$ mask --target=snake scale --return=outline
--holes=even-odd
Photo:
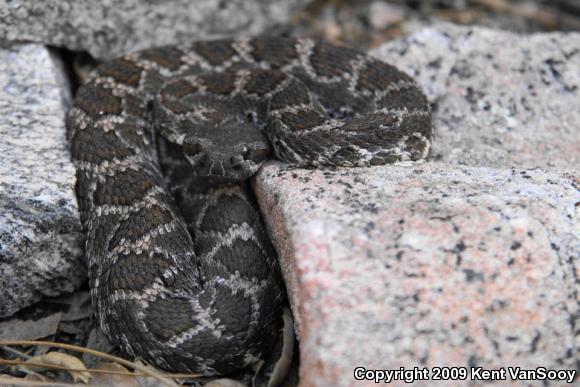
[[[108,337],[129,356],[138,356],[159,367],[178,372],[200,372],[208,375],[229,373],[265,357],[273,344],[279,328],[284,289],[274,249],[266,233],[247,182],[264,161],[272,157],[300,166],[369,166],[427,157],[432,137],[430,109],[426,98],[412,78],[394,67],[355,50],[306,39],[266,37],[234,40],[217,40],[143,50],[100,65],[86,84],[80,87],[66,121],[72,156],[77,170],[77,192],[83,225],[87,231],[86,253],[88,260],[91,294],[99,324]]]

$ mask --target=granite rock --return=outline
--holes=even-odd
[[[578,280],[580,248],[579,191],[572,176],[539,170],[505,170],[482,167],[454,166],[445,163],[427,162],[361,169],[305,170],[273,163],[262,169],[255,184],[260,203],[279,254],[290,297],[300,344],[300,386],[350,386],[354,384],[353,372],[356,367],[381,370],[420,367],[481,367],[488,369],[510,366],[573,369],[578,367],[577,319],[580,314],[578,299]],[[422,381],[418,385],[432,386],[433,381]],[[370,380],[355,385],[375,385]]]
[[[436,137],[431,152],[431,159],[456,164],[505,168],[539,168],[576,172],[580,167],[580,57],[580,33],[554,33],[523,35],[477,27],[461,27],[449,24],[442,24],[435,27],[425,29],[408,37],[387,43],[371,52],[376,57],[395,64],[417,79],[425,90],[433,106],[435,133]]]
[[[0,164],[0,317],[5,317],[45,296],[52,296],[71,291],[78,287],[86,277],[82,255],[82,235],[76,199],[74,193],[75,173],[69,154],[65,137],[64,117],[67,106],[70,102],[69,87],[65,81],[62,63],[45,47],[34,44],[24,44],[0,49],[0,152],[2,160]]]
[[[392,4],[380,0],[376,0],[368,5],[368,21],[371,27],[377,30],[379,30],[390,27],[398,23],[400,23],[404,20],[405,16],[404,8],[400,5]]]
[[[227,1],[217,0],[121,1],[61,0],[48,0],[40,2],[33,0],[0,1],[0,39],[11,41],[19,41],[24,40],[65,47],[72,50],[86,50],[96,58],[109,59],[129,51],[161,45],[187,43],[194,40],[259,34],[277,25],[287,22],[293,14],[306,4],[309,0],[257,0],[247,1],[239,0]]]

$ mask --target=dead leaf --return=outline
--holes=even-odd
[[[37,320],[29,320],[11,319],[1,322],[0,323],[0,340],[34,340],[54,335],[57,331],[60,322],[62,318],[62,313],[59,312]]]
[[[159,380],[154,378],[150,376],[137,376],[136,379],[140,387],[155,387],[159,386]],[[134,359],[134,363],[138,364],[143,367],[146,368],[152,372],[160,374],[163,373],[151,365],[144,363],[140,358]]]
[[[49,379],[38,373],[30,373],[32,374],[28,374],[22,379],[29,381],[50,382],[49,381]]]
[[[89,372],[82,370],[86,370],[85,365],[76,357],[60,352],[50,352],[43,355],[32,357],[25,362],[28,363],[35,363],[35,366],[27,365],[21,366],[34,370],[41,370],[42,366],[37,366],[37,364],[41,364],[52,365],[67,368],[75,383],[80,381],[86,384],[89,382],[92,376]]]
[[[134,376],[130,375],[113,374],[105,373],[96,373],[92,381],[91,385],[102,387],[139,387],[139,384]],[[102,362],[95,369],[108,371],[131,373],[128,369],[117,363],[107,362]]]
[[[97,325],[93,327],[90,332],[86,345],[86,347],[90,349],[95,350],[106,353],[110,353],[114,351],[114,346],[110,342],[107,337]],[[98,357],[91,355],[87,353],[83,353],[82,358],[83,363],[88,367],[95,367],[100,363],[101,359]]]

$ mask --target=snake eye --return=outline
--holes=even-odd
[[[268,150],[266,149],[253,149],[247,148],[243,151],[242,155],[245,161],[246,160],[252,161],[256,163],[257,163],[262,161],[266,159],[268,155]]]
[[[231,157],[230,157],[227,167],[231,168],[232,170],[239,171],[242,169],[242,164],[243,160],[242,157],[238,156],[233,156]]]
[[[184,143],[182,147],[183,147],[183,151],[186,155],[190,156],[194,156],[202,152],[202,147],[199,143],[195,142],[196,143]]]

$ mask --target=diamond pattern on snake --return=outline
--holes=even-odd
[[[433,135],[428,100],[413,79],[396,68],[355,50],[306,39],[284,38],[254,38],[237,40],[219,40],[143,50],[100,65],[87,83],[80,87],[67,119],[71,152],[77,171],[77,192],[82,220],[87,236],[86,248],[92,299],[99,324],[108,337],[130,357],[138,356],[161,368],[177,372],[198,372],[209,375],[230,373],[267,357],[279,334],[285,293],[275,250],[264,226],[247,181],[265,161],[274,158],[299,166],[319,167],[365,167],[427,157]]]

